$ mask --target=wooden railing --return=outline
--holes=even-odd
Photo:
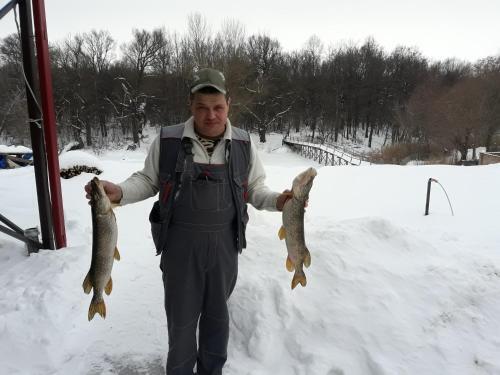
[[[285,144],[303,156],[314,160],[321,164],[328,165],[353,165],[358,166],[362,164],[371,164],[358,155],[353,155],[345,151],[343,148],[328,144],[322,144],[309,142],[294,136],[288,136],[283,139],[283,144]]]

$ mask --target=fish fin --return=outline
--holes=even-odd
[[[113,286],[112,279],[111,276],[104,290],[107,295],[110,295]]]
[[[303,263],[305,267],[309,267],[311,263],[311,256],[309,251],[306,247],[305,252],[304,263]]]
[[[298,275],[296,271],[292,280],[291,286],[292,290],[300,283],[303,286],[301,287],[305,287],[307,283],[306,277],[304,273]]]
[[[89,308],[88,315],[88,320],[91,321],[96,313],[98,313],[104,320],[106,317],[106,307],[104,301],[105,300],[96,301],[92,300],[92,301]]]
[[[286,269],[290,272],[294,271],[295,267],[294,263],[293,262],[290,258],[289,255],[286,260]]]
[[[82,286],[85,293],[88,294],[90,293],[93,287],[91,282],[90,279],[90,271],[88,272],[83,282]]]
[[[118,262],[121,258],[121,257],[119,252],[116,246],[115,248],[114,255],[114,259],[118,260]]]
[[[285,239],[286,235],[286,231],[284,226],[281,226],[280,230],[279,228],[278,236],[280,240],[281,240]]]

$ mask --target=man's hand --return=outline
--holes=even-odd
[[[293,193],[289,190],[287,189],[283,191],[283,193],[278,196],[276,204],[276,207],[278,211],[282,211],[285,203],[287,203],[285,202],[293,197]]]
[[[289,190],[287,189],[283,191],[283,193],[278,196],[276,204],[276,207],[278,211],[282,211],[285,204],[287,200],[293,198],[293,193]],[[308,198],[305,202],[304,207],[307,207],[308,205]]]
[[[100,180],[106,194],[112,203],[116,203],[117,204],[121,201],[123,194],[121,188],[117,185],[111,182],[103,180]],[[92,189],[91,184],[90,182],[86,184],[84,188],[86,193],[86,198],[90,200],[90,194]]]

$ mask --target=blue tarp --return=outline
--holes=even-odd
[[[0,169],[7,169],[9,168],[9,164],[7,162],[7,154],[0,154]],[[33,158],[33,154],[31,153],[27,153],[23,154],[16,154],[15,156],[24,160],[32,160]],[[29,165],[29,163],[18,163],[20,162],[16,163],[19,167]]]

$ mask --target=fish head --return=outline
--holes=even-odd
[[[293,181],[292,188],[293,196],[298,199],[303,201],[307,200],[310,191],[312,187],[313,181],[317,174],[316,169],[311,167],[305,171],[296,176]]]
[[[91,188],[90,199],[91,207],[96,210],[97,213],[104,213],[108,212],[111,207],[111,203],[108,197],[100,180],[95,176],[91,181]]]

